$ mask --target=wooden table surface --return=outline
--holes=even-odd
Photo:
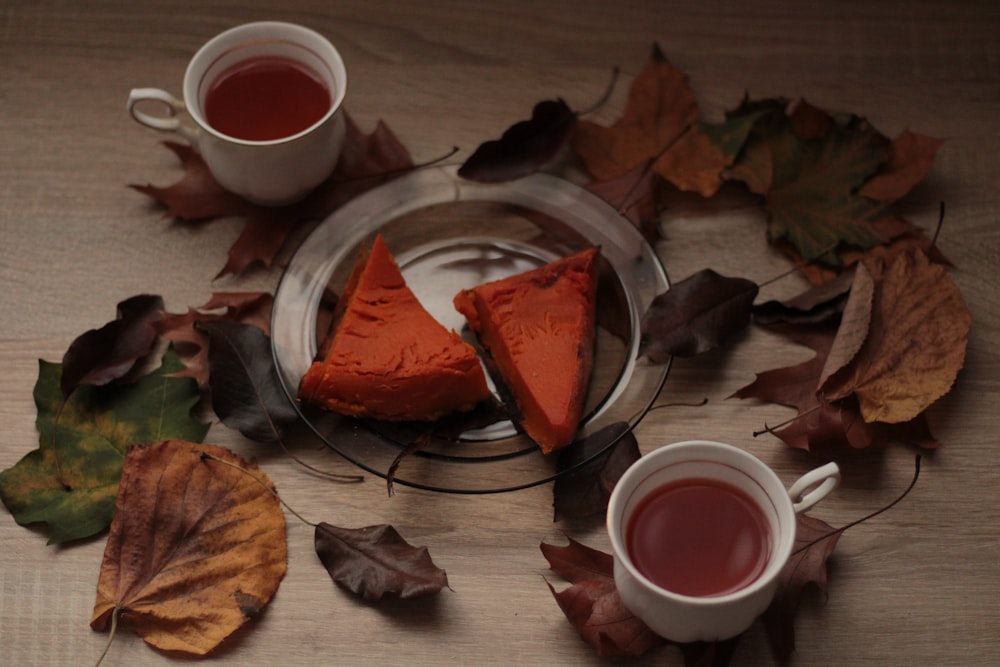
[[[798,616],[796,665],[988,665],[1000,655],[1000,543],[996,419],[1000,394],[1000,308],[996,286],[1000,252],[1000,5],[986,1],[796,2],[781,0],[674,2],[663,0],[505,2],[217,1],[6,0],[0,8],[0,418],[0,468],[10,467],[38,444],[32,395],[39,359],[58,361],[74,337],[113,318],[118,301],[145,292],[162,294],[172,313],[204,303],[215,290],[274,290],[280,268],[215,280],[242,222],[233,218],[194,228],[173,224],[129,183],[171,184],[181,174],[161,135],[133,123],[124,109],[130,88],[155,85],[178,93],[186,62],[203,41],[236,23],[269,18],[303,23],[325,34],[342,50],[350,75],[347,109],[366,133],[383,119],[420,162],[460,147],[460,158],[528,113],[535,102],[560,96],[579,109],[601,96],[616,65],[624,78],[596,120],[609,124],[621,114],[627,82],[644,66],[654,41],[690,79],[705,116],[714,120],[749,96],[803,98],[825,109],[858,112],[889,137],[907,129],[946,140],[927,179],[905,200],[907,218],[932,231],[943,200],[948,211],[938,245],[956,266],[951,272],[974,317],[965,366],[953,391],[929,410],[930,426],[944,447],[924,457],[924,471],[913,494],[890,512],[845,532],[831,560],[828,596],[806,595]],[[610,549],[601,521],[553,523],[549,484],[514,493],[471,497],[401,489],[389,499],[379,478],[348,487],[321,481],[271,449],[214,424],[206,440],[257,458],[287,502],[308,517],[345,526],[390,523],[416,545],[427,545],[452,586],[431,600],[361,604],[331,583],[313,551],[313,529],[288,517],[289,570],[268,610],[224,644],[211,664],[342,665],[449,664],[602,664],[566,621],[545,583],[553,578],[538,547],[544,541],[563,545],[568,535],[600,550]],[[45,531],[22,527],[0,511],[0,663],[14,667],[94,664],[107,639],[88,628],[105,536],[62,547],[47,546]],[[788,483],[818,461],[754,430],[794,414],[784,407],[726,398],[761,371],[807,358],[810,353],[755,327],[724,352],[675,362],[660,402],[710,399],[704,408],[655,410],[635,431],[643,450],[692,437],[734,442],[768,461]],[[759,215],[736,209],[692,223],[667,210],[657,250],[675,281],[705,267],[762,281],[787,269],[787,261],[767,246]],[[915,450],[899,444],[842,458],[844,487],[811,513],[836,527],[891,501],[911,478]],[[175,664],[125,631],[113,645],[105,665]],[[733,665],[775,664],[759,624],[739,642]],[[348,474],[352,466],[315,442],[302,442],[295,451],[312,464]],[[669,645],[646,657],[660,664],[682,664],[679,652]],[[803,286],[793,278],[761,296],[787,296]]]

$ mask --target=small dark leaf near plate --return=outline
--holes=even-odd
[[[121,378],[127,374],[145,357],[151,353],[157,336],[153,323],[163,317],[164,304],[160,295],[143,295],[132,296],[117,305],[118,318],[97,329],[89,330],[75,339],[64,354],[60,388],[65,398],[80,384],[100,386]]]
[[[481,182],[501,182],[513,180],[535,172],[553,160],[567,141],[577,122],[577,115],[562,99],[539,102],[534,108],[531,119],[515,123],[503,133],[500,139],[488,141],[480,145],[458,170],[459,177]]]
[[[711,269],[704,269],[672,285],[669,290],[657,296],[644,315],[641,324],[642,350],[653,362],[664,363],[672,356],[689,357],[704,353],[721,346],[731,337],[749,325],[753,302],[759,290],[757,285],[748,279],[724,277]]]
[[[209,386],[214,411],[224,424],[239,431],[248,438],[260,442],[273,442],[280,440],[285,430],[298,421],[298,413],[291,404],[279,381],[271,352],[269,337],[256,326],[222,320],[197,322],[195,326],[209,336]]]
[[[343,528],[323,522],[315,526],[315,550],[334,582],[365,600],[378,601],[388,594],[404,599],[436,594],[449,585],[445,571],[434,564],[426,547],[413,547],[392,526],[383,524],[354,529]]]
[[[558,470],[569,470],[555,480],[553,487],[554,520],[584,518],[605,512],[613,488],[622,475],[641,455],[637,442],[627,422],[615,422],[578,441],[563,451],[559,458]]]

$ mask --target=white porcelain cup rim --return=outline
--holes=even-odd
[[[755,456],[730,444],[704,440],[673,443],[648,453],[631,466],[616,484],[608,505],[607,526],[615,562],[615,577],[623,603],[656,632],[676,641],[712,640],[733,636],[745,629],[773,598],[778,576],[790,557],[794,547],[795,514],[813,506],[840,484],[840,472],[836,463],[828,463],[804,474],[787,490],[775,472]],[[760,493],[773,503],[773,520],[772,531],[781,530],[781,534],[775,535],[771,553],[763,572],[747,586],[725,594],[710,596],[689,596],[661,587],[642,574],[632,561],[625,543],[627,514],[650,492],[664,483],[657,480],[665,468],[695,465],[729,467],[760,485]],[[678,471],[678,480],[690,477]],[[707,451],[715,458],[705,458]]]

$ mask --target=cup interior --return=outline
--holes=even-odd
[[[662,594],[692,600],[718,600],[747,595],[769,583],[778,574],[790,555],[795,533],[795,517],[790,498],[777,475],[757,458],[731,445],[704,441],[693,441],[665,446],[644,456],[629,469],[616,485],[608,510],[608,529],[615,552],[634,577],[648,587]],[[667,485],[684,480],[708,479],[735,487],[751,498],[765,518],[770,531],[770,550],[767,563],[760,575],[744,588],[719,596],[694,597],[681,594],[659,586],[644,575],[633,562],[627,547],[627,531],[634,514],[648,496]]]
[[[304,27],[280,22],[259,22],[238,26],[220,34],[205,44],[193,57],[185,74],[183,89],[188,112],[201,128],[236,143],[262,144],[289,141],[309,132],[326,121],[340,108],[346,92],[346,69],[338,52],[324,37]],[[290,59],[301,63],[318,74],[331,94],[331,105],[326,114],[311,126],[292,136],[269,141],[250,141],[224,135],[208,124],[204,112],[205,99],[209,89],[221,73],[240,62],[264,56]]]

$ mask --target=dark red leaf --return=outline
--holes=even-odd
[[[811,288],[785,301],[771,300],[755,306],[753,310],[754,321],[760,324],[785,323],[815,324],[841,317],[853,280],[853,268],[842,272],[833,279]]]
[[[655,363],[664,363],[672,356],[689,357],[704,353],[722,345],[731,337],[749,324],[753,302],[758,292],[757,284],[745,279],[725,277],[710,269],[705,269],[673,285],[668,291],[654,298],[641,323],[642,350]]]
[[[346,132],[344,147],[336,168],[331,176],[304,199],[288,206],[270,207],[255,205],[224,189],[215,181],[201,157],[188,145],[164,142],[180,159],[184,172],[182,179],[170,186],[136,185],[130,186],[166,206],[166,215],[187,222],[234,216],[244,218],[247,224],[230,249],[227,261],[217,277],[240,273],[252,265],[259,264],[269,268],[293,233],[302,223],[324,217],[353,197],[412,167],[413,163],[407,150],[383,122],[379,122],[371,135],[365,135],[345,112]]]
[[[614,422],[561,451],[558,462],[558,469],[564,470],[586,461],[579,467],[558,477],[553,485],[554,520],[582,518],[599,514],[605,511],[614,486],[628,467],[641,457],[637,441],[626,422]]]
[[[416,548],[406,542],[391,525],[377,525],[356,529],[341,528],[324,522],[317,525],[315,532],[315,549],[322,563],[337,584],[366,600],[376,601],[389,594],[405,599],[437,593],[448,584],[446,573],[434,564],[426,547]]]
[[[459,169],[458,174],[465,179],[483,182],[500,182],[513,180],[535,172],[553,160],[566,143],[577,123],[577,115],[562,99],[542,101],[535,105],[531,119],[515,123],[503,133],[500,139],[488,141],[480,145]]]
[[[667,641],[654,633],[625,607],[615,588],[613,576],[613,562],[611,556],[570,539],[568,546],[563,547],[542,543],[541,550],[554,571],[573,585],[559,592],[549,583],[549,588],[563,612],[582,638],[602,657],[633,657],[642,655]]]
[[[213,409],[224,424],[239,431],[246,437],[259,442],[274,442],[280,440],[285,430],[298,420],[298,414],[282,388],[274,363],[268,336],[256,326],[225,320],[196,322],[196,328],[208,335],[210,342],[208,357],[210,389]]]
[[[659,223],[660,208],[657,198],[657,184],[661,178],[644,162],[612,180],[592,181],[586,188],[610,204],[637,227],[650,244],[655,244],[661,237]]]
[[[827,579],[826,564],[836,545],[841,534],[823,521],[800,513],[797,517],[797,527],[792,556],[779,576],[779,586],[775,598],[763,616],[764,626],[776,658],[780,664],[787,664],[794,650],[794,618],[802,592],[808,584],[814,585],[822,591],[826,591]],[[830,537],[816,541],[826,535]]]
[[[65,398],[80,384],[103,385],[122,377],[132,369],[138,361],[150,353],[158,335],[153,324],[163,316],[163,299],[157,295],[137,295],[119,303],[117,307],[118,318],[100,328],[87,331],[75,339],[64,354],[60,388]]]

